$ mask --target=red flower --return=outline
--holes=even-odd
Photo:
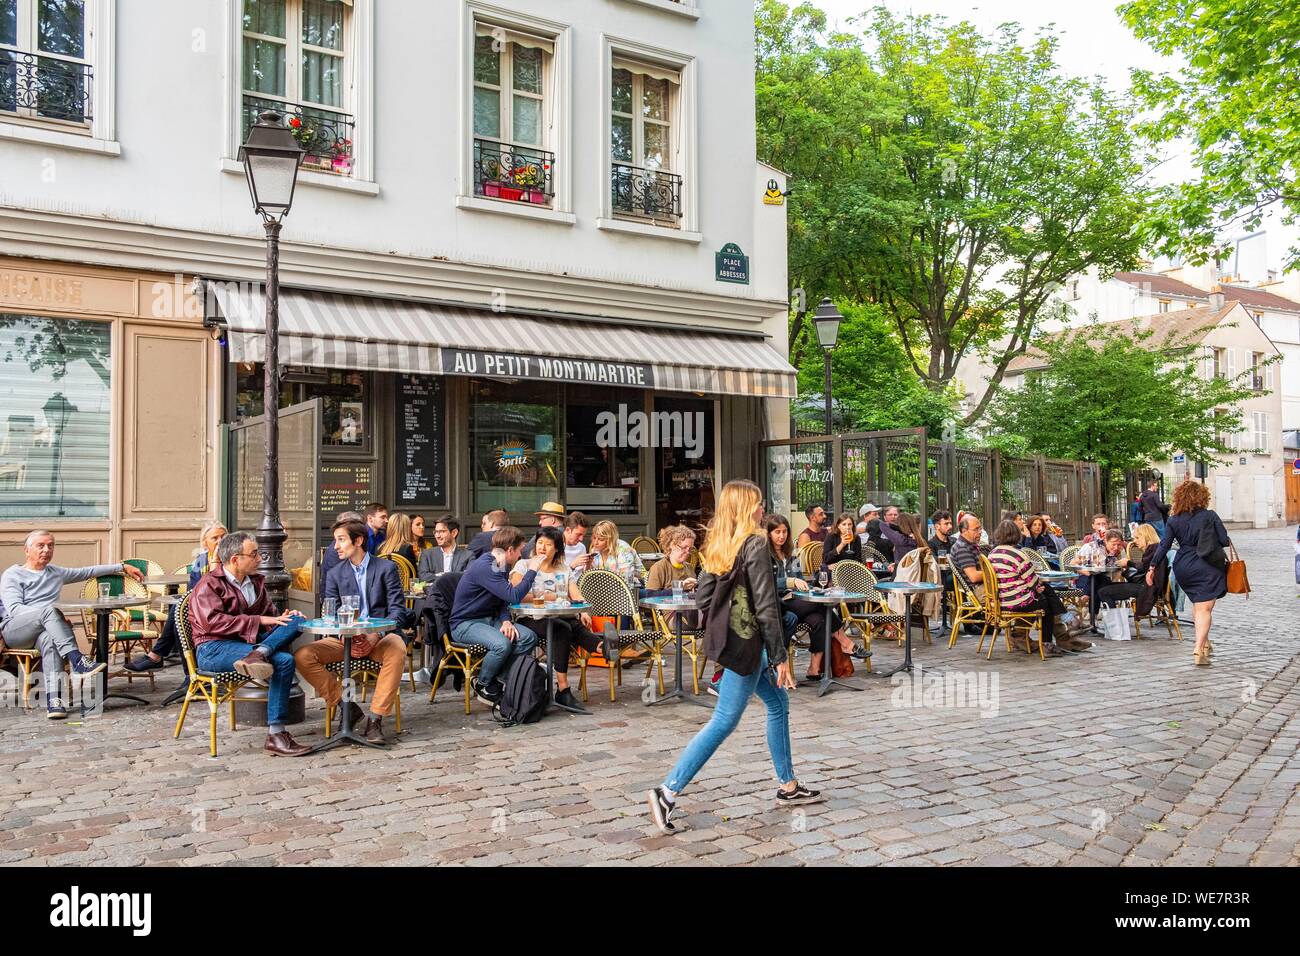
[[[302,123],[301,119],[297,117],[291,117],[289,121],[289,125],[294,128],[298,128],[301,127]]]

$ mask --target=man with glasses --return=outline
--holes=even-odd
[[[431,583],[440,575],[446,573],[460,573],[465,570],[471,559],[470,551],[458,547],[460,526],[459,522],[451,515],[445,515],[437,520],[434,526],[435,547],[425,549],[420,556],[417,576],[419,580]]]
[[[263,750],[276,756],[301,756],[311,749],[296,742],[285,728],[295,673],[294,656],[287,650],[299,632],[303,616],[295,611],[279,612],[266,594],[263,574],[256,573],[261,560],[254,538],[245,532],[231,532],[221,539],[216,552],[222,571],[205,574],[190,594],[188,612],[198,668],[210,672],[234,671],[260,683],[269,682],[267,702],[268,735]]]

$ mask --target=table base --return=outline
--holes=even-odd
[[[140,704],[148,705],[150,702],[143,698],[129,694],[114,692],[110,692],[102,700],[106,703],[110,700],[124,700]]]
[[[714,705],[706,699],[702,699],[696,695],[686,693],[683,682],[683,669],[684,659],[683,655],[682,612],[674,612],[675,652],[675,665],[674,686],[669,692],[661,697],[657,697],[646,702],[646,706],[653,706],[679,699],[712,710]]]
[[[359,734],[350,729],[344,730],[340,729],[337,733],[323,741],[311,747],[309,753],[323,752],[350,743],[374,749],[387,749],[387,743],[382,744],[372,743]]]
[[[693,704],[710,710],[714,709],[714,704],[707,699],[687,692],[681,687],[674,687],[661,697],[656,697],[646,702],[648,706],[655,706],[677,700]]]

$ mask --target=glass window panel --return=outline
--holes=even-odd
[[[265,41],[246,38],[244,39],[243,60],[243,86],[245,90],[281,96],[285,96],[285,46]]]
[[[243,29],[250,32],[283,38],[287,37],[285,22],[286,0],[244,0]]]
[[[649,168],[666,168],[669,164],[669,131],[667,127],[648,123],[644,127],[644,146],[645,152],[644,165]]]
[[[38,46],[41,51],[81,58],[85,55],[84,43],[85,37],[84,10],[84,0],[38,0],[37,13],[38,35]]]
[[[659,80],[644,76],[643,83],[642,114],[647,118],[666,120],[668,107],[668,82],[664,80]]]
[[[633,78],[631,72],[623,69],[614,69],[612,73],[612,110],[616,112],[627,113],[632,113],[632,84]]]
[[[498,84],[500,80],[500,54],[493,49],[494,39],[489,36],[476,36],[474,60],[474,78],[476,82]]]
[[[108,516],[110,397],[110,331],[108,323],[0,314],[0,520],[66,516],[100,518]]]
[[[485,89],[476,87],[474,91],[474,131],[476,136],[500,137],[500,94],[495,90]]]
[[[0,49],[0,110],[13,112],[17,110],[17,59],[15,54]]]
[[[633,140],[632,121],[629,117],[613,116],[611,127],[612,136],[611,153],[613,160],[624,162],[633,162]]]
[[[303,42],[310,45],[324,47],[339,51],[343,50],[343,32],[344,4],[330,0],[305,0],[303,7]]]
[[[542,100],[515,95],[513,99],[513,129],[512,138],[514,142],[535,145],[541,145],[542,123]]]
[[[560,493],[559,463],[564,461],[564,436],[559,393],[557,386],[541,383],[472,380],[471,388],[470,435],[473,508],[480,512],[502,507],[513,514],[528,514],[535,510],[539,500],[562,500]]]
[[[87,101],[86,94],[85,71],[83,65],[59,59],[40,57],[37,62],[36,74],[38,79],[36,108],[38,115],[79,122],[84,120]]]
[[[637,511],[640,480],[640,449],[630,440],[623,445],[607,440],[601,413],[642,410],[643,404],[640,394],[620,392],[605,388],[569,385],[566,394],[565,500],[569,507],[589,513],[633,513]]]
[[[542,90],[542,50],[513,44],[513,89],[540,94]]]
[[[302,101],[337,107],[342,107],[342,80],[343,58],[329,54],[304,51],[302,73]]]
[[[17,45],[17,0],[0,0],[0,44]]]

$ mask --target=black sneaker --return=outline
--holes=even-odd
[[[620,654],[617,632],[612,622],[607,622],[604,628],[599,653],[608,662],[613,664]]]
[[[494,706],[499,703],[502,694],[493,686],[486,686],[476,679],[472,683],[472,688],[475,696],[482,702],[490,706]]]
[[[664,833],[671,833],[676,831],[677,827],[670,821],[669,817],[675,808],[675,804],[668,800],[662,787],[657,786],[646,794],[648,804],[655,823],[659,830]]]
[[[156,661],[146,655],[143,655],[133,659],[125,664],[126,669],[133,672],[146,672],[152,670],[163,668],[165,662],[161,659]]]
[[[591,713],[582,703],[577,700],[570,687],[567,687],[557,692],[555,700],[556,705],[584,714],[589,714]]]
[[[66,718],[68,713],[67,708],[59,698],[50,698],[47,702],[47,719],[54,720],[62,720]]]
[[[75,664],[70,666],[70,671],[74,677],[85,678],[92,676],[106,670],[106,663],[100,663],[83,656]]]
[[[788,792],[778,789],[777,798],[777,805],[789,805],[819,803],[825,800],[820,791],[810,789],[797,782],[795,789]]]

